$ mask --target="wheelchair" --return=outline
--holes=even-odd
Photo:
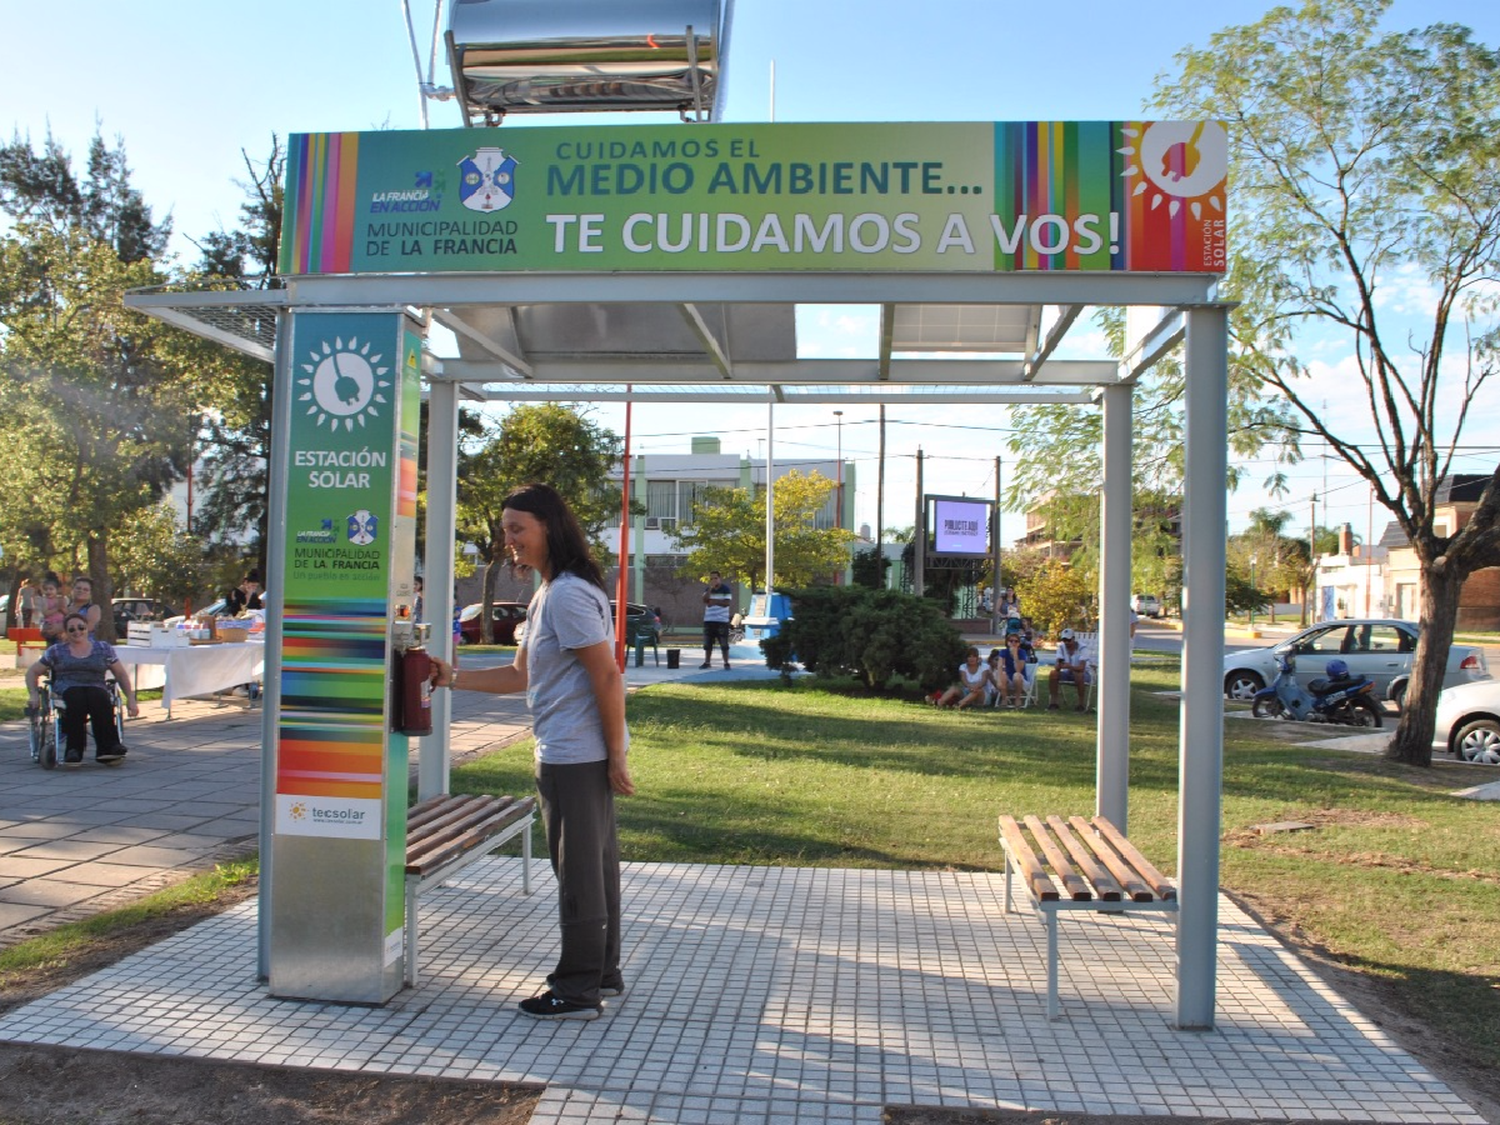
[[[60,694],[53,691],[51,679],[44,679],[39,686],[42,702],[36,707],[27,706],[29,744],[32,760],[48,770],[54,769],[63,758],[66,740],[61,723],[67,705]],[[124,697],[113,678],[107,679],[105,685],[111,696],[117,741],[123,745],[126,715]],[[111,766],[119,766],[124,758],[102,763]]]

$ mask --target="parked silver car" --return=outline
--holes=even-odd
[[[1304,686],[1325,674],[1326,662],[1337,657],[1345,661],[1352,675],[1365,675],[1375,682],[1375,694],[1400,706],[1406,691],[1419,628],[1415,623],[1392,619],[1357,619],[1324,622],[1307,628],[1276,645],[1226,654],[1224,665],[1224,693],[1229,699],[1247,701],[1276,678],[1276,655],[1289,651],[1296,659],[1296,676]],[[1449,687],[1490,678],[1486,656],[1481,648],[1455,644],[1450,649],[1443,685]]]
[[[1439,697],[1436,713],[1436,722],[1432,746],[1434,754],[1449,754],[1466,761],[1500,766],[1500,681],[1489,680],[1462,684],[1444,690]]]

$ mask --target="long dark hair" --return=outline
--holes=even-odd
[[[503,501],[502,508],[526,512],[541,521],[546,529],[548,559],[553,577],[566,571],[590,582],[607,594],[602,570],[592,556],[587,538],[579,521],[561,495],[550,486],[542,483],[531,483],[515,488]]]

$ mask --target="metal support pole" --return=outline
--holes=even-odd
[[[1103,454],[1104,484],[1101,520],[1102,531],[1101,600],[1098,663],[1097,784],[1096,811],[1127,831],[1130,707],[1130,654],[1129,612],[1133,494],[1132,438],[1132,387],[1117,384],[1103,390]]]
[[[767,401],[767,427],[765,477],[765,593],[766,597],[764,615],[771,617],[771,597],[774,587],[774,541],[775,529],[774,506],[774,409],[775,401],[774,396]]]
[[[995,501],[992,530],[992,548],[993,568],[991,590],[991,628],[998,632],[1001,625],[1000,616],[1002,609],[1000,602],[1000,591],[1003,587],[1001,574],[1002,560],[1001,526],[1002,482],[1002,461],[1000,456],[995,457]]]
[[[268,524],[272,544],[268,544],[266,577],[270,585],[265,618],[265,648],[262,707],[261,793],[259,827],[258,932],[257,974],[262,981],[270,977],[273,868],[276,776],[275,746],[281,707],[281,661],[284,612],[285,554],[280,543],[286,528],[288,466],[286,453],[291,426],[293,377],[291,353],[292,317],[285,311],[276,313],[277,320],[272,389],[272,451],[269,468]]]
[[[427,459],[427,516],[424,555],[425,615],[432,625],[429,650],[448,662],[456,657],[451,626],[454,609],[458,416],[458,383],[438,379],[429,384]],[[449,780],[452,692],[436,691],[431,694],[432,734],[419,739],[418,799],[422,800],[449,792]]]
[[[885,482],[885,459],[886,449],[885,445],[886,427],[885,404],[881,403],[879,409],[879,444],[878,467],[876,523],[875,539],[880,579],[879,584],[882,589],[886,587],[883,544],[883,513]]]
[[[1223,745],[1222,667],[1226,553],[1225,542],[1227,451],[1227,309],[1219,305],[1189,309],[1186,318],[1186,391],[1182,688],[1179,762],[1178,873],[1180,908],[1177,932],[1176,1026],[1186,1029],[1212,1029],[1214,1022]]]

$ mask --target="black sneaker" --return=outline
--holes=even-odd
[[[109,750],[100,752],[96,755],[96,759],[99,763],[108,764],[115,764],[122,760],[128,752],[126,746],[120,745]]]
[[[63,761],[65,766],[72,767],[77,767],[81,765],[83,760],[83,756],[81,751],[68,750],[65,754]]]
[[[710,669],[712,665],[710,662],[704,662],[699,666],[700,670],[705,669]]]
[[[1054,702],[1050,702],[1047,709],[1050,711],[1056,711],[1060,709],[1058,703]]]
[[[522,1013],[535,1018],[544,1018],[590,1020],[598,1018],[602,1013],[602,1005],[589,1005],[572,1002],[557,997],[550,990],[520,1002],[518,1006]]]
[[[599,994],[603,997],[619,997],[624,995],[626,990],[623,980],[607,984],[602,984],[599,989]]]

